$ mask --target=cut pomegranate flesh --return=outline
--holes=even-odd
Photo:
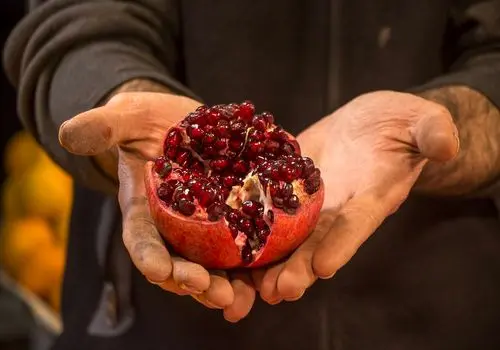
[[[297,248],[316,225],[323,202],[323,185],[320,171],[310,158],[301,156],[299,145],[293,137],[274,123],[274,116],[267,111],[256,115],[254,105],[248,101],[238,104],[202,106],[187,116],[177,125],[166,132],[163,155],[146,165],[146,186],[152,216],[161,234],[177,253],[208,268],[258,267],[279,260]]]

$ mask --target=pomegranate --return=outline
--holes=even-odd
[[[201,106],[178,124],[167,131],[164,146],[164,155],[147,163],[145,180],[152,216],[161,234],[177,253],[208,268],[227,269],[241,267],[259,267],[281,259],[299,246],[316,225],[324,197],[323,185],[320,171],[309,157],[301,157],[300,148],[296,140],[279,126],[275,125],[273,115],[267,111],[256,115],[254,105],[248,101],[238,104]]]

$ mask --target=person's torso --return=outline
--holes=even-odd
[[[500,270],[500,229],[495,207],[490,200],[443,200],[411,197],[363,246],[349,264],[330,280],[317,282],[300,301],[269,306],[259,300],[248,317],[236,325],[225,322],[220,311],[208,310],[189,298],[171,295],[148,283],[136,270],[132,270],[131,304],[135,314],[134,324],[122,334],[114,337],[88,336],[87,331],[99,304],[107,269],[99,265],[96,252],[98,221],[104,197],[83,189],[77,189],[64,292],[65,335],[59,340],[58,349],[200,349],[209,350],[242,349],[338,350],[377,349],[498,349],[500,340],[495,330],[500,318],[496,311],[500,306],[500,281],[495,280]],[[385,0],[374,2],[358,0],[341,1],[251,0],[216,2],[188,0],[179,2],[179,51],[176,76],[209,104],[236,102],[248,99],[254,101],[259,109],[272,111],[283,126],[297,133],[358,94],[377,89],[403,90],[422,83],[441,73],[445,62],[442,52],[449,2],[433,0],[409,1]]]

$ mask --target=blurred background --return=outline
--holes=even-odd
[[[71,178],[53,163],[31,137],[23,131],[16,114],[16,97],[15,92],[8,82],[2,69],[0,73],[0,170],[0,313],[0,350],[47,350],[61,329],[59,313],[61,284],[64,268],[66,240],[72,197],[72,187]],[[0,45],[2,49],[10,32],[23,15],[25,10],[25,0],[3,0],[0,12]]]

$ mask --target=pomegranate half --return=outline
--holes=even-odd
[[[293,137],[274,123],[274,116],[267,111],[256,115],[254,105],[248,101],[238,104],[201,106],[178,124],[167,131],[164,147],[164,155],[147,163],[145,177],[148,198],[153,219],[163,237],[178,254],[207,268],[226,269],[241,267],[259,267],[278,260],[295,250],[305,239],[317,223],[324,198],[323,183],[318,169],[310,158],[300,156],[300,146]]]

